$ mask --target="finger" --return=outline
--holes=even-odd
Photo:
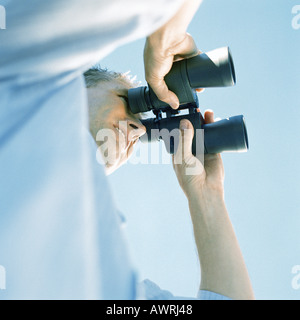
[[[173,50],[174,60],[175,61],[179,61],[179,60],[191,58],[198,55],[203,52],[198,49],[196,44],[194,40],[191,35],[187,33],[183,40],[170,50],[172,52]]]
[[[180,128],[182,137],[181,142],[184,158],[186,161],[186,157],[190,157],[192,154],[192,143],[194,135],[194,130],[193,126],[189,120],[185,119],[180,121]]]
[[[194,129],[190,121],[186,119],[180,121],[180,133],[178,145],[174,158],[174,162],[178,164],[183,163],[187,163],[187,165],[190,161],[191,157],[193,157],[192,152],[192,144],[194,133]]]
[[[195,89],[197,93],[200,93],[205,91],[205,88],[199,88]]]
[[[158,99],[170,105],[173,109],[177,109],[179,106],[179,100],[176,95],[176,94],[169,90],[166,83],[164,79],[165,75],[171,70],[173,62],[173,57],[164,58],[160,56],[154,56],[145,49],[144,57],[145,65],[145,77],[147,82],[152,89],[156,95]]]
[[[206,124],[213,123],[214,121],[214,114],[212,110],[206,110],[204,114],[204,119]]]
[[[166,82],[162,79],[156,79],[154,80],[150,79],[149,78],[148,83],[153,90],[156,95],[158,99],[170,105],[173,109],[177,109],[179,106],[179,100],[175,93],[174,93],[168,89]]]

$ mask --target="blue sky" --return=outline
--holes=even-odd
[[[300,131],[299,127],[300,115],[300,29],[292,28],[292,7],[300,5],[300,1],[285,0],[271,1],[210,0],[203,2],[188,30],[193,36],[201,51],[209,51],[218,47],[229,46],[232,53],[236,71],[237,83],[235,87],[228,88],[206,89],[199,97],[201,110],[213,109],[216,116],[221,118],[241,114],[246,118],[250,147],[249,152],[241,154],[223,154],[226,175],[225,186],[226,203],[247,265],[257,299],[300,299],[300,290],[292,286],[293,277],[292,268],[300,263],[300,192],[299,145]],[[196,296],[200,279],[199,266],[186,199],[179,187],[171,164],[127,164],[109,177],[117,204],[127,219],[127,231],[132,253],[141,278],[148,278],[157,283],[160,287],[180,296]],[[117,71],[129,71],[145,84],[142,57],[144,38],[120,48],[101,61],[101,65]],[[163,146],[157,143],[156,149],[164,153]]]

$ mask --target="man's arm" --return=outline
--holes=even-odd
[[[201,269],[201,280],[200,289],[214,292],[228,297],[234,299],[255,299],[248,274],[240,248],[232,225],[228,215],[224,199],[224,190],[223,186],[224,176],[223,164],[219,154],[205,156],[205,164],[201,173],[196,175],[186,175],[186,169],[193,166],[197,161],[197,165],[201,167],[202,165],[198,159],[191,154],[191,145],[193,137],[193,128],[191,124],[187,119],[181,122],[181,129],[185,128],[181,134],[181,140],[176,153],[173,158],[173,164],[179,183],[188,199],[190,212],[193,225],[195,240],[198,251]],[[214,121],[212,112],[205,112],[205,119],[206,123],[210,123]],[[183,164],[178,164],[177,157],[183,155]]]
[[[173,92],[169,91],[164,80],[165,75],[169,72],[174,61],[185,58],[189,58],[199,54],[199,51],[192,37],[186,32],[189,24],[202,1],[203,0],[185,0],[183,4],[173,18],[147,38],[144,51],[145,76],[148,83],[154,91],[159,99],[167,103],[172,107],[176,109],[179,105],[178,97]]]

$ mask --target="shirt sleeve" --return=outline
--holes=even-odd
[[[161,289],[158,285],[148,279],[146,279],[140,283],[138,287],[138,291],[139,297],[140,299],[149,300],[233,300],[229,298],[220,294],[206,290],[200,290],[197,295],[196,297],[190,297],[176,296],[174,295],[169,291]]]
[[[232,299],[223,295],[213,292],[205,290],[200,290],[198,293],[197,298],[200,300],[232,300]]]
[[[149,35],[171,18],[178,10],[183,0],[93,0],[59,0],[45,1],[29,0],[25,1],[7,0],[4,4],[6,12],[7,29],[0,32],[0,41],[1,45],[0,56],[0,81],[7,78],[18,77],[18,81],[34,82],[60,74],[85,71],[92,65],[98,62],[118,47]]]
[[[6,290],[0,290],[0,299],[135,299],[136,276],[127,245],[126,238],[120,230],[120,222],[112,194],[103,169],[95,160],[95,151],[90,146],[84,130],[88,123],[86,91],[82,72],[119,46],[147,35],[161,25],[176,12],[183,0],[56,0],[48,1],[30,0],[24,1],[4,0],[0,3],[5,6],[7,29],[0,32],[0,107],[0,161],[1,165],[0,238],[1,265],[6,268]]]

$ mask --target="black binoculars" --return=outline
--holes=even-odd
[[[172,135],[164,134],[167,132],[172,132],[173,129],[179,129],[181,119],[187,119],[192,123],[195,133],[192,146],[192,153],[196,156],[198,152],[196,134],[197,129],[203,129],[204,135],[204,150],[200,151],[205,153],[236,152],[243,152],[249,149],[247,131],[243,115],[235,116],[208,124],[206,124],[202,115],[199,109],[199,104],[196,89],[201,88],[234,86],[236,82],[234,66],[231,54],[228,47],[224,47],[187,59],[175,62],[170,71],[165,77],[165,81],[169,89],[175,93],[179,99],[180,105],[178,109],[174,110],[167,104],[159,100],[153,91],[150,86],[137,87],[129,90],[128,95],[129,108],[134,114],[152,111],[155,117],[141,120],[146,129],[146,134],[140,137],[141,142],[149,142],[163,140],[166,146],[167,151],[172,154],[176,151],[176,144]]]

